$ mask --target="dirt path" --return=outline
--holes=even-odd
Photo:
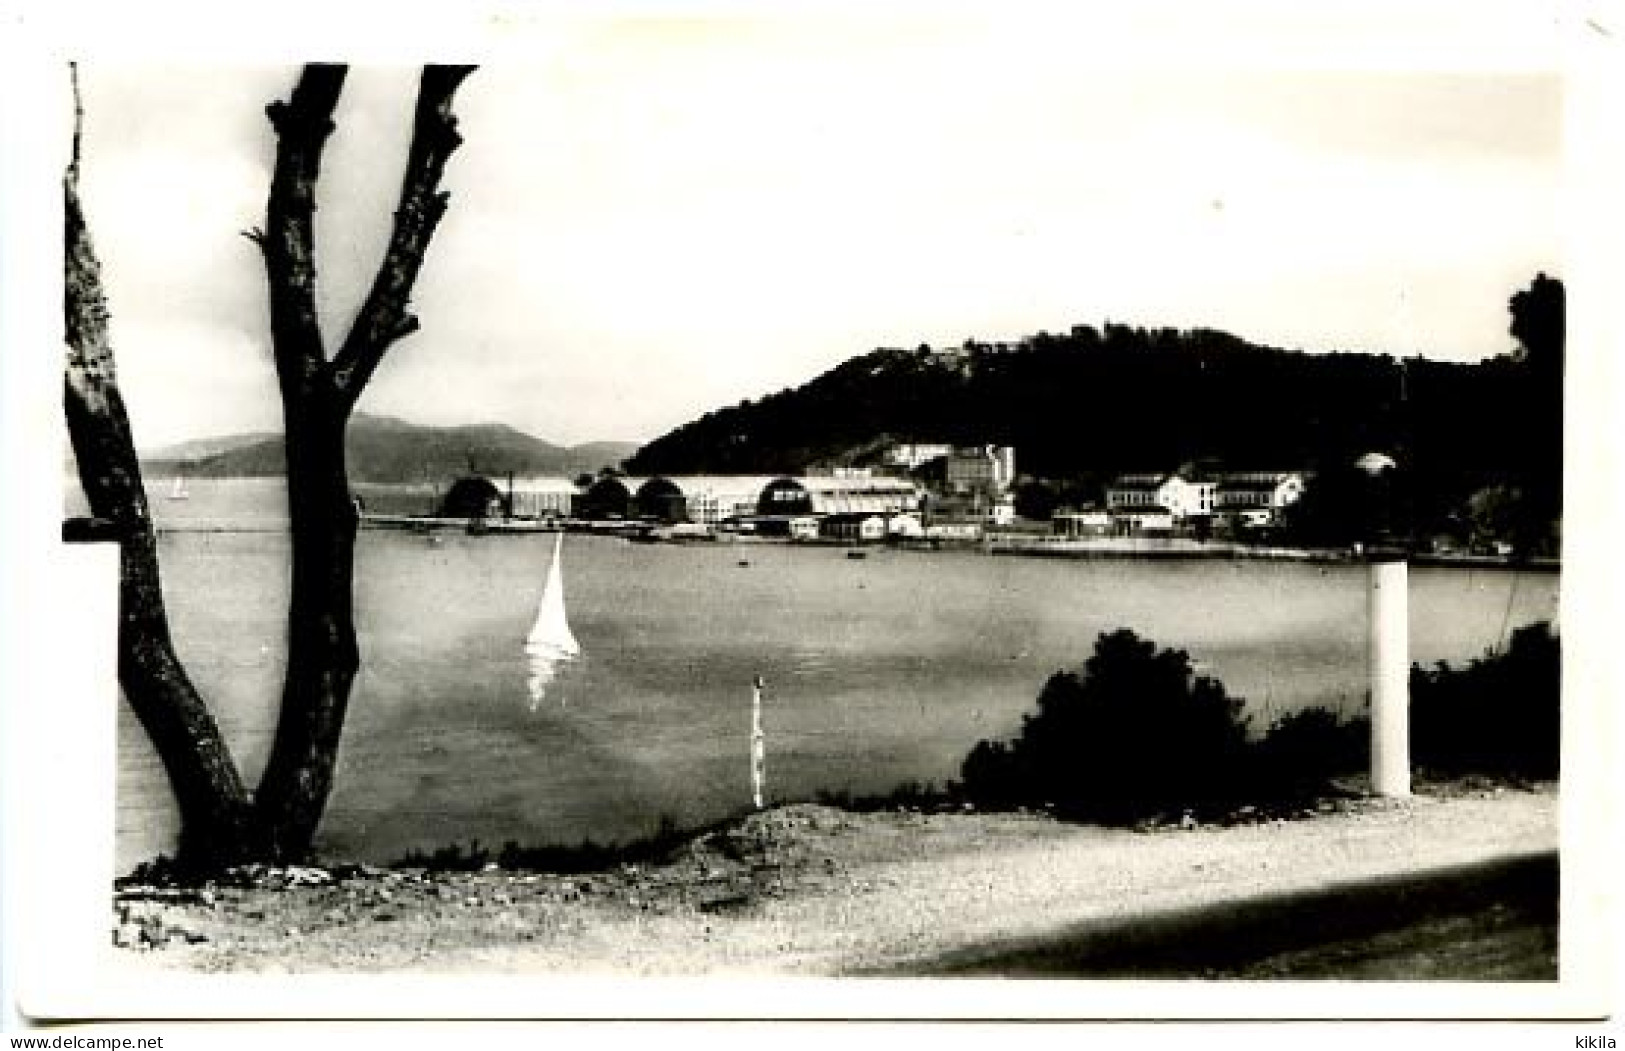
[[[889,813],[857,814],[806,804],[771,810],[695,840],[662,864],[580,876],[494,872],[437,875],[371,869],[270,873],[255,887],[176,892],[127,890],[118,904],[121,941],[162,943],[163,949],[129,953],[130,960],[208,970],[695,974],[742,973],[931,973],[956,954],[1194,909],[1220,910],[1269,896],[1310,894],[1333,884],[1375,880],[1552,851],[1558,846],[1557,792],[1497,791],[1394,803],[1364,800],[1303,820],[1143,832],[1065,825],[1040,816]]]

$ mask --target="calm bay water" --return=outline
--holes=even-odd
[[[357,553],[357,608],[363,658],[320,849],[330,855],[388,861],[410,849],[478,839],[490,845],[626,838],[652,830],[664,816],[692,825],[738,810],[749,802],[749,701],[752,676],[765,677],[769,796],[806,799],[821,789],[884,790],[904,780],[947,780],[978,738],[1012,733],[1050,673],[1082,664],[1099,633],[1125,625],[1165,646],[1177,646],[1248,702],[1257,724],[1309,703],[1356,711],[1364,704],[1364,573],[1360,568],[1283,563],[1080,561],[878,550],[857,561],[835,548],[755,544],[643,545],[571,534],[564,541],[565,588],[571,625],[584,650],[532,711],[523,646],[552,553],[552,536],[425,537],[365,531]],[[160,522],[223,518],[267,532],[167,533],[161,542],[165,583],[177,645],[251,780],[258,776],[274,726],[285,639],[287,553],[279,482],[194,482],[189,501],[153,501]],[[1412,570],[1412,659],[1457,661],[1481,654],[1517,625],[1557,614],[1557,575],[1488,570]],[[161,770],[134,719],[120,707],[117,859],[121,869],[171,846],[175,822]]]

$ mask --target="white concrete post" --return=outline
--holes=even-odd
[[[754,807],[759,810],[764,807],[765,775],[765,740],[761,717],[763,679],[759,676],[754,679],[752,694],[751,763],[752,790]]]
[[[1369,565],[1369,653],[1371,708],[1371,791],[1378,796],[1402,798],[1411,794],[1409,734],[1408,569],[1405,560],[1372,560]]]

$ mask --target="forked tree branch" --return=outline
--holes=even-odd
[[[312,217],[320,151],[329,131],[343,73],[328,67],[307,67],[290,102],[269,108],[279,139],[267,226],[258,239],[264,244],[273,310],[273,338],[283,397],[291,543],[288,649],[282,703],[271,748],[253,801],[256,826],[269,856],[292,861],[308,855],[331,789],[350,695],[361,662],[353,611],[354,555],[358,521],[345,464],[345,431],[351,409],[388,346],[416,326],[405,307],[447,197],[437,188],[446,162],[460,141],[451,111],[452,95],[471,67],[426,67],[422,75],[412,137],[391,236],[370,291],[338,353],[328,360],[316,325]]]
[[[391,237],[369,293],[330,369],[333,385],[346,407],[352,407],[392,343],[418,329],[418,320],[409,311],[410,296],[430,241],[447,207],[449,194],[438,189],[447,160],[462,142],[452,110],[453,95],[474,66],[429,65],[422,72],[414,126]]]
[[[273,352],[283,394],[299,396],[327,363],[318,322],[314,224],[316,188],[324,146],[334,127],[333,115],[348,70],[344,65],[306,64],[289,100],[272,102],[265,110],[277,136],[277,149],[264,229],[251,236],[264,253],[269,291]]]

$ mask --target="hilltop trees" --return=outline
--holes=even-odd
[[[1561,473],[1562,285],[1543,274],[1513,299],[1513,334],[1524,349],[1520,356],[1500,354],[1475,363],[1335,352],[1310,353],[1260,346],[1219,331],[1078,326],[1065,333],[1038,333],[1015,343],[877,350],[843,363],[802,386],[711,413],[649,443],[627,462],[633,473],[781,472],[852,461],[884,434],[902,441],[1012,444],[1024,476],[1055,483],[1084,484],[1127,471],[1165,471],[1191,461],[1215,459],[1235,467],[1337,472],[1368,451],[1392,452],[1403,467],[1400,524],[1424,534],[1449,527],[1472,493],[1491,485],[1534,486],[1535,502],[1556,517]],[[1034,488],[1024,503],[1044,511],[1047,493]]]
[[[1542,273],[1509,298],[1509,334],[1518,342],[1514,351],[1476,366],[1483,379],[1477,398],[1440,401],[1441,392],[1419,390],[1409,426],[1415,437],[1405,458],[1412,474],[1410,489],[1419,510],[1419,522],[1473,543],[1507,542],[1520,554],[1556,554],[1562,513],[1565,325],[1565,292],[1561,281]]]
[[[1528,436],[1519,465],[1519,480],[1528,500],[1527,512],[1520,521],[1517,539],[1524,548],[1551,544],[1552,523],[1562,515],[1563,437],[1563,387],[1566,333],[1566,292],[1561,282],[1540,272],[1528,288],[1515,294],[1508,303],[1512,317],[1510,331],[1521,347],[1521,362],[1527,382],[1522,418]]]
[[[359,397],[390,346],[419,327],[408,307],[411,292],[450,195],[438,189],[447,160],[460,144],[452,97],[473,66],[428,66],[421,77],[410,144],[390,239],[369,292],[338,350],[329,354],[317,323],[314,212],[321,158],[348,69],[340,65],[312,64],[304,68],[289,98],[267,106],[278,144],[264,226],[248,234],[262,251],[270,305],[272,347],[283,407],[293,560],[287,668],[279,721],[268,764],[257,789],[250,795],[211,716],[172,650],[161,594],[152,525],[114,369],[100,272],[78,196],[79,155],[77,110],[74,154],[65,178],[66,226],[65,312],[67,325],[66,412],[83,488],[95,516],[113,521],[122,549],[120,683],[167,769],[182,819],[180,861],[202,868],[249,859],[292,861],[307,855],[328,796],[351,687],[360,663],[352,611],[353,554],[357,523],[345,466],[344,431]]]
[[[1107,327],[1080,326],[1065,334],[1038,334],[1011,345],[971,344],[958,348],[883,349],[852,359],[797,389],[709,414],[646,445],[628,464],[633,473],[797,470],[814,461],[834,461],[886,432],[901,440],[1013,444],[1023,472],[1048,480],[1163,468],[1210,457],[1269,468],[1315,466],[1394,446],[1407,427],[1399,365],[1390,358],[1355,354],[1310,354],[1259,346],[1218,331]],[[1482,403],[1487,383],[1479,366],[1428,361],[1411,369],[1410,394],[1430,403],[1418,413],[1449,411],[1451,405]],[[1488,427],[1458,411],[1449,413],[1473,433],[1448,450],[1488,464],[1495,449],[1479,454]]]
[[[1520,357],[1548,372],[1561,373],[1565,351],[1566,315],[1566,293],[1561,281],[1539,272],[1528,288],[1516,292],[1508,302],[1512,319],[1510,331],[1521,347]]]

